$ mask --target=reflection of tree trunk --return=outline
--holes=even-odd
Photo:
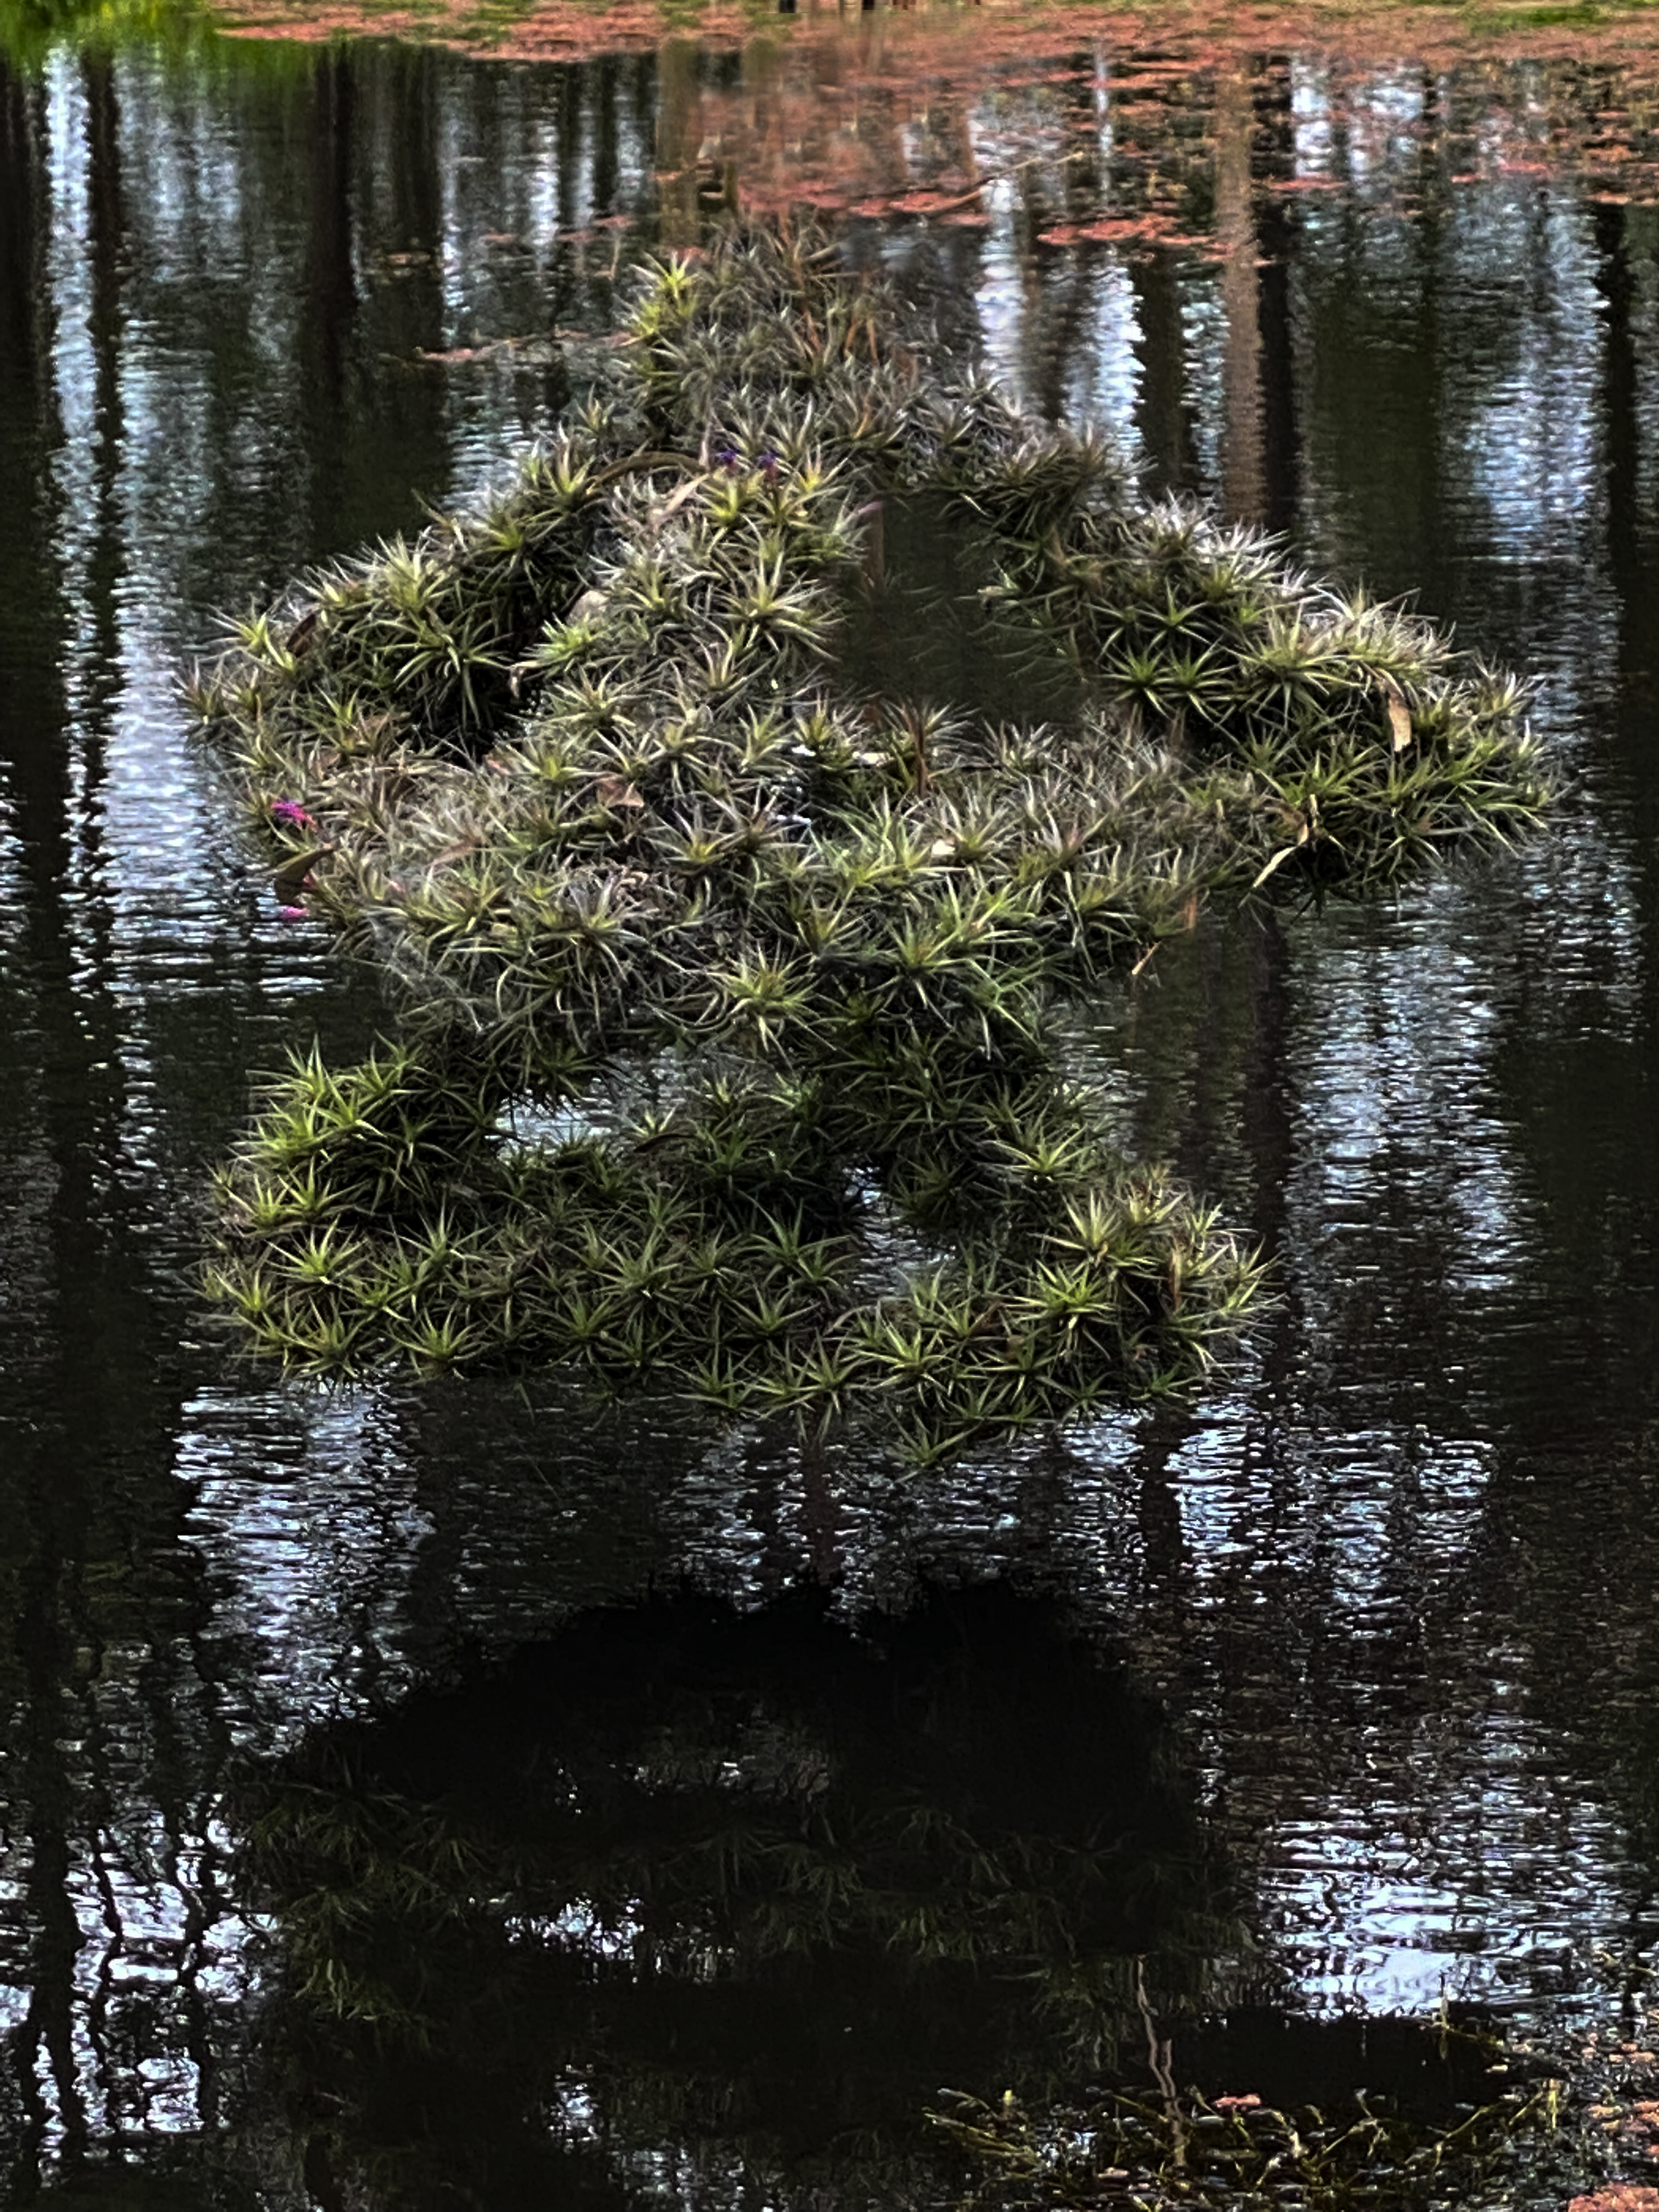
[[[31,1161],[33,1181],[51,1197],[23,1230],[22,1274],[35,1283],[26,1322],[14,1321],[0,1399],[11,1443],[0,1479],[0,1512],[22,1603],[10,1626],[23,1692],[21,1713],[8,1729],[15,1753],[14,1829],[29,1850],[24,1903],[32,1933],[29,2007],[9,2052],[22,2123],[14,2179],[21,2192],[35,2193],[37,2160],[52,2118],[42,2077],[50,2079],[64,2163],[76,2164],[87,2142],[74,2040],[75,1961],[82,1940],[70,1893],[75,1790],[67,1765],[64,1683],[80,1635],[82,1569],[94,1516],[86,1470],[112,1452],[104,1413],[142,1423],[153,1352],[112,1261],[120,1047],[107,996],[87,976],[107,971],[107,954],[90,943],[86,879],[98,870],[101,718],[114,686],[119,447],[119,282],[124,247],[114,82],[106,60],[84,64],[89,313],[94,408],[91,481],[60,482],[52,464],[62,434],[53,383],[53,295],[46,263],[48,133],[41,101],[0,62],[0,763],[18,846],[24,905],[9,975],[0,979],[0,1158]],[[73,628],[61,586],[64,497],[86,501],[94,681],[80,761],[72,766],[64,661]]]
[[[851,134],[860,148],[874,148],[881,165],[881,173],[874,181],[878,189],[890,191],[902,190],[908,173],[908,161],[892,94],[881,88],[886,61],[885,10],[860,27],[848,76],[851,89]]]
[[[429,51],[397,51],[391,58],[391,82],[381,86],[389,97],[389,120],[395,152],[392,172],[393,230],[398,250],[411,257],[408,275],[399,280],[394,295],[405,305],[408,349],[441,345],[443,323],[443,193],[437,147],[439,118],[435,58]]]
[[[35,612],[52,576],[51,550],[35,540],[49,470],[48,450],[58,436],[51,374],[52,309],[46,258],[48,191],[43,95],[12,71],[0,49],[0,514],[7,519],[0,534],[0,758],[10,754],[10,740],[27,742],[27,724],[21,711],[22,661],[50,667],[55,658],[56,633]],[[9,702],[18,707],[15,729],[9,727]]]
[[[1287,981],[1291,954],[1277,917],[1268,910],[1254,924],[1241,928],[1252,1011],[1251,1044],[1241,1100],[1243,1134],[1254,1169],[1255,1200],[1251,1222],[1267,1257],[1276,1257],[1280,1245],[1294,1148],[1291,1108],[1288,1091],[1290,1011]]]
[[[359,307],[353,248],[353,152],[356,99],[356,59],[349,48],[319,51],[314,65],[310,114],[309,214],[300,339],[300,410],[310,483],[314,546],[329,550],[334,532],[321,522],[358,465],[348,391],[348,371]]]
[[[573,71],[580,112],[580,87],[584,75],[593,86],[594,139],[592,170],[592,204],[596,210],[614,212],[621,173],[619,118],[622,88],[621,64],[615,57],[606,56],[583,72]],[[649,65],[641,58],[635,63],[636,70]]]
[[[556,100],[549,103],[556,112],[557,220],[562,231],[578,228],[583,216],[581,189],[585,137],[583,92],[586,72],[575,64],[556,64]],[[595,209],[608,212],[610,196],[614,191],[617,173],[617,61],[611,56],[593,64],[596,143],[592,150],[592,191]]]
[[[802,1533],[814,1580],[825,1589],[834,1585],[843,1565],[836,1496],[825,1459],[822,1437],[809,1429],[803,1433],[799,1447],[802,1484],[800,1514]]]
[[[359,305],[353,263],[352,161],[356,82],[349,48],[338,48],[319,53],[313,78],[311,123],[311,213],[307,264],[307,341],[319,401],[337,417],[343,402],[345,359]]]
[[[659,48],[656,156],[662,243],[670,247],[696,245],[698,234],[696,158],[701,142],[701,107],[698,46],[689,39],[670,38]]]
[[[946,94],[946,121],[943,135],[954,155],[956,168],[964,185],[971,190],[975,197],[967,205],[975,211],[983,212],[980,194],[981,177],[970,118],[969,98],[965,88],[958,83]]]
[[[1187,1413],[1165,1407],[1143,1414],[1134,1425],[1133,1447],[1137,1643],[1144,1657],[1152,1662],[1154,1674],[1166,1680],[1178,1680],[1183,1663],[1190,1662],[1198,1642],[1192,1615],[1193,1563],[1172,1470],[1177,1455],[1194,1433],[1194,1425]]]
[[[1632,590],[1641,576],[1638,489],[1641,459],[1637,415],[1638,384],[1632,325],[1634,285],[1629,255],[1626,209],[1620,205],[1599,203],[1592,212],[1598,264],[1596,288],[1605,303],[1602,379],[1608,558],[1620,606],[1620,665],[1628,667],[1637,640],[1654,634],[1644,622],[1632,625]]]
[[[74,1660],[64,1615],[72,1603],[77,1560],[59,1514],[47,1510],[39,1534],[27,1614],[19,1628],[28,1683],[28,1716],[21,1733],[21,1788],[15,1794],[29,1833],[28,1909],[36,1929],[31,1958],[31,1999],[15,2053],[21,2086],[27,2074],[31,2101],[39,2108],[38,2064],[43,2051],[55,2090],[64,2164],[72,2168],[85,2155],[88,2119],[76,2078],[74,2033],[76,1959],[83,1942],[70,1893],[73,1863],[69,1836],[73,1795],[63,1747],[64,1683]],[[31,2144],[31,2163],[44,2146]]]
[[[628,62],[629,112],[637,143],[643,143],[652,139],[655,130],[658,104],[657,58],[654,53],[635,54]]]
[[[1023,164],[1018,173],[1017,189],[1018,198],[1013,216],[1014,248],[1021,294],[1018,348],[1025,393],[1035,401],[1049,380],[1049,354],[1046,347],[1044,284],[1039,267],[1038,236],[1052,222],[1052,213],[1044,196],[1040,174],[1035,164]]]
[[[1159,491],[1192,489],[1197,479],[1197,459],[1185,386],[1185,352],[1174,256],[1164,250],[1130,260],[1129,274],[1137,304],[1142,373],[1135,409],[1136,423]]]
[[[66,629],[56,520],[63,493],[54,480],[53,454],[63,441],[52,372],[55,321],[46,251],[49,195],[46,114],[38,93],[11,73],[0,52],[0,763],[26,875],[29,938],[38,945],[40,908],[58,897],[70,867],[62,737],[66,719],[60,648]],[[6,1149],[11,1158],[24,1157],[24,1132],[7,1126],[11,1112],[25,1116],[40,1103],[27,1096],[33,1085],[19,1069],[0,1090],[0,1128],[15,1139]],[[7,1064],[39,1029],[20,1004],[0,1035]],[[0,969],[0,1006],[5,1005],[8,975]]]
[[[89,238],[94,286],[107,298],[117,279],[122,240],[123,214],[119,144],[119,114],[112,64],[107,55],[88,52],[82,59],[82,75],[87,105],[88,179]]]
[[[1296,414],[1293,339],[1290,297],[1293,219],[1289,204],[1280,196],[1264,194],[1256,231],[1260,281],[1258,317],[1261,341],[1260,411],[1263,475],[1261,518],[1272,530],[1287,532],[1294,528],[1297,503],[1297,428]],[[1291,177],[1295,172],[1295,146],[1289,62],[1276,57],[1265,63],[1258,74],[1254,104],[1258,163],[1268,175]]]
[[[1222,502],[1228,517],[1249,520],[1261,520],[1266,508],[1261,386],[1261,340],[1250,161],[1253,117],[1249,82],[1241,73],[1219,76],[1216,93],[1215,203],[1217,234],[1224,252],[1221,287],[1224,315]]]
[[[908,189],[911,180],[905,129],[906,119],[893,93],[878,83],[865,83],[855,86],[856,134],[860,145],[870,152],[873,188],[878,192],[894,196]]]
[[[321,455],[336,447],[343,457],[338,471],[313,477],[309,552],[314,558],[386,528],[386,486],[404,486],[428,499],[442,499],[448,485],[447,388],[441,372],[419,367],[419,354],[445,346],[444,199],[439,152],[441,112],[438,60],[430,51],[398,50],[371,56],[363,49],[346,59],[354,78],[349,122],[349,137],[389,143],[392,151],[384,197],[388,218],[377,246],[397,259],[381,266],[374,298],[378,347],[407,367],[377,381],[377,403],[371,410],[355,404],[349,390],[333,410],[319,390],[312,398],[318,416],[307,428],[312,452]]]
[[[763,35],[746,40],[741,56],[742,99],[741,160],[728,142],[726,147],[723,178],[726,202],[734,209],[741,205],[745,180],[751,189],[761,186],[764,205],[776,194],[765,190],[769,176],[783,153],[777,118],[775,90],[780,73],[780,52],[776,39]],[[745,165],[750,172],[746,180],[741,172]]]
[[[1100,258],[1097,248],[1071,249],[1054,270],[1048,291],[1054,303],[1042,338],[1042,349],[1030,358],[1030,387],[1041,411],[1052,422],[1060,422],[1068,411],[1066,380],[1085,350],[1085,336],[1100,295]],[[1095,122],[1091,79],[1074,79],[1062,98],[1062,112],[1070,127],[1063,128],[1061,143],[1084,158],[1066,159],[1059,168],[1058,211],[1066,223],[1087,222],[1098,212],[1105,196],[1106,182]],[[1033,237],[1046,223],[1037,200],[1030,222]],[[1085,386],[1083,396],[1085,412],[1091,397]],[[1087,64],[1093,58],[1086,54],[1070,58]]]
[[[110,718],[122,687],[118,605],[125,564],[118,483],[123,457],[125,422],[120,384],[121,270],[125,226],[119,155],[119,115],[109,58],[88,53],[82,63],[87,103],[88,210],[90,276],[89,333],[94,361],[94,535],[87,568],[86,589],[93,617],[95,655],[82,730],[82,745],[101,760]]]

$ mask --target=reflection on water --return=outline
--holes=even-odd
[[[735,2177],[789,2173],[795,2191],[823,2180],[887,2203],[916,2163],[921,2112],[944,2077],[1045,2085],[1114,2065],[1126,2033],[1145,2036],[1137,1992],[1159,2014],[1218,1986],[1228,1929],[1215,1906],[1188,1796],[1152,1716],[1045,1604],[994,1587],[927,1594],[855,1639],[818,1591],[797,1591],[757,1613],[686,1595],[589,1614],[460,1693],[415,1692],[391,1720],[319,1733],[238,1806],[253,1838],[246,1870],[258,1896],[282,1914],[295,1976],[316,1978],[343,2018],[290,2024],[295,2068],[357,2114],[339,2149],[373,2167],[390,2202],[434,2205],[466,2189],[501,2207],[583,2193],[595,2151],[626,2167],[678,2160],[691,2201],[723,2203]]]
[[[904,1610],[919,1576],[1045,1592],[1163,1699],[1191,1801],[1255,1936],[1254,1988],[1313,2011],[1429,2007],[1443,1990],[1571,2009],[1654,1940],[1658,1198],[1653,639],[1659,636],[1659,263],[1639,64],[1136,54],[1097,33],[921,50],[927,27],[879,14],[844,44],[821,17],[720,51],[682,41],[507,64],[402,47],[161,40],[108,52],[46,42],[0,61],[0,2141],[15,2190],[104,2151],[234,2140],[279,2205],[317,2185],[249,2043],[282,1948],[249,1921],[223,1790],[410,1697],[435,1698],[582,1613],[692,1583],[746,1612],[798,1583],[836,1584],[845,1616]],[[592,373],[628,260],[734,194],[850,206],[848,238],[1048,410],[1098,414],[1157,477],[1291,530],[1312,565],[1422,598],[1480,649],[1540,672],[1540,718],[1576,781],[1554,842],[1389,912],[1204,934],[1075,1024],[1074,1054],[1118,1103],[1131,1146],[1171,1157],[1277,1254],[1283,1294],[1240,1370],[1196,1408],[1121,1418],[938,1480],[884,1489],[832,1445],[804,1457],[762,1431],[716,1442],[668,1407],[597,1409],[560,1385],[306,1400],[231,1366],[193,1291],[204,1170],[240,1123],[252,1075],[315,1033],[349,1054],[374,1020],[368,990],[308,928],[283,926],[173,706],[173,676],[222,608],[480,483]],[[741,2201],[742,2175],[677,2151],[668,2127],[586,2167],[595,2203]],[[1023,1677],[1036,1742],[1063,1741],[1065,1670]]]

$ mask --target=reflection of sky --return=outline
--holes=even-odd
[[[357,1705],[368,1687],[383,1695],[404,1677],[395,1651],[414,1553],[431,1526],[415,1502],[413,1480],[394,1426],[374,1393],[310,1397],[287,1390],[260,1397],[217,1390],[182,1410],[175,1473],[191,1492],[184,1530],[216,1588],[215,1628],[246,1710],[230,1719],[232,1740],[264,1755],[277,1754],[307,1727]]]
[[[1202,265],[1183,271],[1180,282],[1183,368],[1196,465],[1196,481],[1208,497],[1217,496],[1222,479],[1225,402],[1224,362],[1226,334],[1225,316],[1218,273],[1212,265]]]
[[[1445,933],[1435,903],[1386,948],[1341,943],[1340,926],[1310,952],[1323,1007],[1307,1061],[1298,1071],[1297,1096],[1306,1133],[1289,1192],[1300,1248],[1342,1279],[1373,1262],[1369,1249],[1377,1231],[1390,1243],[1422,1230],[1448,1256],[1443,1279],[1448,1290],[1500,1285],[1527,1263],[1533,1239],[1514,1186],[1513,1139],[1493,1083],[1489,1054],[1501,1036],[1490,965]],[[1388,1240],[1384,1221],[1397,1224],[1395,1237]],[[1402,1283],[1421,1279],[1401,1270]]]
[[[1515,1655],[1450,1656],[1441,1639],[1456,1637],[1463,1564],[1478,1541],[1493,1456],[1489,1448],[1412,1427],[1252,1437],[1253,1410],[1242,1406],[1234,1421],[1204,1425],[1171,1463],[1189,1570],[1185,1594],[1195,1638],[1233,1653],[1234,1679],[1213,1683],[1236,1725],[1209,1741],[1207,1791],[1216,1816],[1251,1867],[1262,1925],[1276,1958],[1314,2007],[1421,2009],[1449,1993],[1505,1997],[1539,1985],[1564,1955],[1578,1967],[1620,1911],[1620,1886],[1588,1839],[1617,1849],[1613,1823],[1576,1784],[1553,1774],[1548,1741],[1520,1710],[1522,1671]],[[1258,1641],[1248,1627],[1253,1610],[1270,1618]]]
[[[1079,321],[1076,349],[1063,378],[1066,419],[1100,424],[1131,453],[1138,441],[1133,418],[1142,374],[1137,351],[1142,337],[1127,266],[1115,257],[1102,257],[1083,277],[1068,271],[1068,282],[1086,284],[1086,301]],[[1040,332],[1034,345],[1033,322],[1040,309],[1027,279],[1019,233],[1022,216],[1012,179],[1002,176],[987,185],[982,201],[992,223],[985,239],[976,302],[978,321],[987,368],[1030,403],[1034,371],[1043,358]],[[986,148],[981,156],[988,171],[994,169],[994,149]]]
[[[1404,1770],[1390,1777],[1366,1756],[1366,1794],[1349,1805],[1317,1801],[1303,1818],[1280,1820],[1264,1863],[1264,1926],[1313,2008],[1424,2012],[1445,1996],[1502,2003],[1579,1984],[1594,1951],[1624,1917],[1622,1888],[1605,1870],[1621,1849],[1618,1827],[1602,1806],[1555,1773],[1549,1747],[1534,1729],[1499,1711],[1474,1717],[1455,1733],[1442,1717],[1437,1733],[1454,1737],[1450,1746],[1422,1741]]]
[[[66,2068],[48,2069],[42,2053],[34,2078],[48,2156],[70,2131],[134,2141],[146,2136],[197,2131],[215,2112],[211,2091],[204,2105],[198,2053],[239,2039],[237,2019],[254,2000],[255,1983],[245,1955],[246,1927],[239,1917],[202,1904],[223,1871],[199,1850],[179,1856],[177,1838],[156,1826],[145,1834],[128,1826],[118,1835],[81,1838],[66,1899],[80,1932],[80,1946],[68,1971]],[[8,1959],[11,1898],[21,1896],[23,1884],[0,1880],[0,2027],[23,2027],[32,1966]],[[146,1851],[153,1856],[153,1871],[142,1865]]]

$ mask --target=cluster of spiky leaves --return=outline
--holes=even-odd
[[[222,1246],[209,1284],[260,1347],[319,1377],[362,1370],[392,1356],[431,1370],[513,1358],[579,1358],[608,1378],[662,1376],[727,1416],[793,1408],[820,1421],[878,1407],[912,1459],[927,1464],[988,1433],[1084,1413],[1127,1376],[1149,1391],[1187,1380],[1217,1334],[1243,1315],[1257,1270],[1158,1170],[1127,1169],[1112,1155],[1082,1099],[1032,1072],[989,1089],[950,1039],[915,1048],[907,1084],[848,1060],[846,1084],[763,1067],[694,1073],[666,1106],[621,1098],[601,1126],[502,1139],[500,1080],[465,1061],[445,1069],[400,1046],[337,1075],[313,1055],[279,1086],[241,1157],[221,1175]],[[959,1245],[949,1262],[921,1249],[903,1225],[925,1221]],[[888,1171],[884,1200],[861,1189],[849,1158]],[[937,1103],[939,1131],[900,1125]]]
[[[255,616],[196,697],[240,767],[252,816],[284,846],[277,884],[377,960],[401,988],[406,1040],[352,1072],[296,1066],[222,1180],[224,1242],[212,1283],[258,1346],[316,1374],[579,1356],[608,1374],[655,1373],[729,1413],[876,1406],[925,1461],[981,1434],[1087,1408],[1104,1391],[1185,1382],[1249,1304],[1260,1271],[1205,1211],[1115,1154],[1091,1107],[1058,1073],[1045,1029],[1054,1000],[1146,958],[1211,900],[1376,890],[1457,851],[1505,842],[1534,819],[1546,797],[1513,685],[1462,667],[1425,625],[1312,591],[1261,542],[1182,509],[1145,507],[1099,441],[1034,429],[993,386],[924,374],[884,302],[817,243],[732,236],[707,258],[649,274],[615,381],[492,503],[308,585],[276,615]],[[883,501],[940,500],[1032,650],[1073,656],[1090,702],[1067,729],[1006,728],[915,699],[847,696],[834,665],[848,593],[874,590],[866,527]]]

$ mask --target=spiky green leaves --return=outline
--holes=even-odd
[[[847,1067],[842,1085],[750,1076],[691,1084],[672,1106],[526,1145],[471,1070],[419,1067],[406,1053],[386,1052],[337,1079],[313,1058],[297,1062],[221,1184],[222,1243],[208,1287],[257,1348],[304,1375],[368,1374],[404,1361],[425,1371],[538,1360],[578,1361],[610,1382],[646,1374],[732,1416],[791,1409],[897,1434],[918,1465],[955,1455],[980,1436],[1073,1415],[1128,1379],[1145,1391],[1170,1387],[1200,1371],[1258,1287],[1260,1267],[1158,1174],[1121,1169],[1079,1099],[1034,1082],[975,1107],[963,1097],[961,1065],[936,1056],[925,1072]],[[959,1257],[884,1286],[872,1285],[868,1258],[906,1216],[954,1239]],[[847,1171],[860,1153],[884,1162],[892,1199],[876,1200]],[[945,1129],[925,1109],[928,1091],[954,1109]]]
[[[649,275],[611,394],[593,403],[491,503],[309,586],[280,614],[253,615],[195,703],[235,754],[286,889],[379,960],[399,988],[408,1043],[339,1078],[308,1061],[279,1090],[222,1187],[223,1247],[212,1285],[253,1343],[310,1373],[574,1358],[610,1376],[654,1372],[729,1414],[788,1407],[899,1425],[915,1458],[1194,1376],[1246,1308],[1259,1271],[1206,1211],[1113,1152],[1092,1101],[1066,1089],[1048,1041],[1053,1005],[1140,962],[1212,902],[1370,892],[1526,830],[1546,797],[1519,687],[1462,663],[1425,623],[1310,586],[1264,541],[1178,506],[1145,507],[1097,439],[1037,429],[985,381],[930,377],[896,336],[891,307],[811,242],[739,237]],[[908,500],[951,529],[1024,655],[1075,664],[1057,727],[1008,724],[908,696],[848,696],[836,663],[850,600],[882,613],[884,516]],[[510,1134],[514,1111],[558,1114],[580,1095],[591,1127]],[[870,1269],[895,1237],[914,1263],[876,1284]]]
[[[1212,887],[1362,898],[1396,886],[1435,863],[1507,844],[1536,827],[1550,796],[1541,757],[1524,728],[1525,687],[1459,660],[1443,637],[1401,611],[1313,587],[1282,564],[1267,543],[1176,507],[1111,514],[1081,507],[1042,542],[1002,549],[1004,594],[1035,609],[1099,687],[1202,766],[1185,780],[1187,796],[1227,823],[1241,865],[1218,874]]]

